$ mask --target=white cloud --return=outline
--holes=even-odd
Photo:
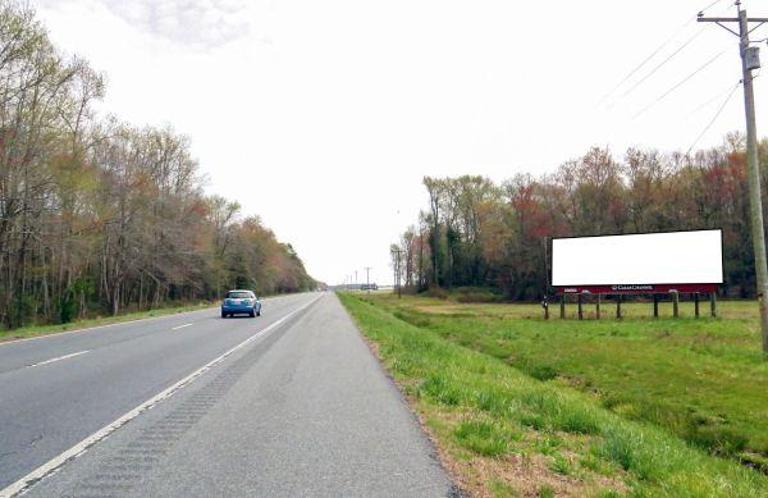
[[[252,26],[253,5],[259,3],[242,0],[168,0],[164,1],[150,0],[97,0],[113,13],[134,27],[150,34],[190,46],[202,48],[216,47],[244,37],[249,36]],[[43,7],[58,7],[65,3],[60,0],[41,0],[37,3]]]

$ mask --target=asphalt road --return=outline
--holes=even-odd
[[[0,497],[25,487],[25,496],[444,496],[454,494],[452,484],[434,456],[434,450],[397,391],[368,350],[352,322],[333,294],[306,294],[266,300],[262,318],[220,319],[213,309],[0,345]]]

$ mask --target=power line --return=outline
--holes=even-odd
[[[689,112],[686,117],[692,116],[708,106],[714,102],[719,101],[727,94],[731,91],[733,85],[729,85],[729,86],[725,88],[705,101],[701,104]]]
[[[630,79],[658,54],[672,42],[684,28],[688,26],[688,22],[682,26],[671,36],[654,50],[624,77],[618,84],[602,97],[598,104],[600,105],[610,98],[620,87]]]
[[[725,53],[727,49],[724,49],[706,62],[705,63],[661,95],[644,108],[634,115],[632,119],[635,119],[642,115],[667,97],[682,86],[689,81],[699,73],[708,67],[721,57]]]
[[[622,98],[625,98],[662,68],[687,47],[700,35],[704,32],[704,29],[700,29],[689,38],[676,50],[665,59],[634,85],[622,94]]]
[[[709,130],[720,116],[735,93],[737,89],[741,86],[742,82],[741,79],[730,91],[727,97],[718,110],[712,119],[698,136],[689,148],[686,154],[687,157],[693,149],[698,143],[701,139]]]
[[[699,13],[702,14],[704,13],[711,8],[722,2],[724,0],[715,0],[707,6],[700,10]]]
[[[686,28],[696,21],[696,17],[689,19],[684,23],[670,36],[630,71],[608,92],[601,98],[597,105],[599,106],[607,100],[646,65],[665,48]],[[700,30],[685,42],[682,46],[655,68],[649,74],[621,97],[626,97],[629,93],[646,80],[672,59],[694,40],[704,30]],[[698,12],[702,13],[705,12],[723,1],[724,0],[715,0]]]

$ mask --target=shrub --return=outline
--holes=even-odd
[[[465,287],[461,288],[457,288],[454,292],[455,296],[455,300],[461,303],[494,303],[499,302],[503,299],[501,296],[487,289],[470,287]]]
[[[422,294],[425,296],[444,300],[448,299],[449,295],[446,290],[439,287],[433,286],[435,287],[431,287]]]

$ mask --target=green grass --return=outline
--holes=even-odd
[[[127,313],[115,316],[103,317],[96,317],[64,324],[42,325],[36,325],[10,330],[0,330],[0,342],[11,340],[28,338],[106,325],[186,312],[213,307],[215,303],[207,302],[199,302],[201,303],[171,306],[147,311]]]
[[[718,455],[749,461],[758,466],[763,465],[768,454],[768,363],[762,358],[756,304],[749,302],[728,302],[720,304],[721,319],[668,318],[651,320],[649,304],[624,305],[630,318],[576,321],[542,320],[540,308],[524,305],[459,305],[411,297],[399,302],[387,296],[378,296],[376,302],[410,323],[430,329],[446,339],[495,357],[537,379],[571,386],[590,394],[604,406],[627,418],[646,421],[670,430],[690,443]]]
[[[596,322],[543,321],[534,306],[458,304],[434,299],[404,298],[401,302],[386,295],[358,296],[341,294],[341,299],[365,333],[377,346],[385,364],[432,429],[441,446],[455,461],[468,482],[477,482],[486,493],[503,495],[492,490],[515,489],[518,484],[503,471],[520,459],[540,474],[538,491],[542,494],[558,493],[559,478],[568,480],[571,494],[589,496],[768,496],[768,477],[735,462],[736,456],[759,450],[765,436],[766,370],[760,357],[753,316],[745,303],[722,304],[723,320],[647,320],[642,318]],[[627,310],[639,315],[641,306],[626,306]],[[734,459],[716,457],[711,454],[733,455]],[[702,337],[710,338],[706,347],[701,346]],[[482,474],[478,468],[496,469]]]

